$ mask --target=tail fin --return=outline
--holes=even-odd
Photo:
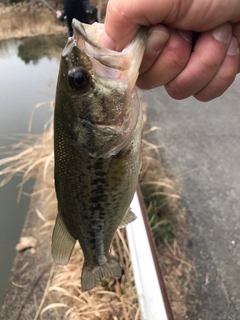
[[[84,263],[82,272],[81,281],[81,289],[82,291],[86,291],[90,290],[96,286],[98,285],[102,278],[106,277],[119,278],[121,277],[122,273],[122,269],[119,263],[116,258],[112,255],[110,257],[110,261],[107,261],[106,263],[99,266],[94,267],[93,269],[89,269]]]

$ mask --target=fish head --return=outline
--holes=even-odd
[[[144,49],[144,43],[146,31],[142,29],[134,41],[125,49],[121,52],[117,52],[101,47],[98,43],[99,38],[103,29],[103,25],[98,23],[91,25],[85,25],[74,19],[73,23],[74,35],[68,41],[62,53],[60,69],[57,88],[55,116],[60,112],[65,127],[73,139],[77,141],[78,145],[93,157],[98,158],[107,158],[118,153],[128,142],[135,127],[137,122],[140,105],[134,87],[138,74],[138,70],[141,62]]]

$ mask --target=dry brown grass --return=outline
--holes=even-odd
[[[115,236],[112,248],[123,265],[125,273],[121,283],[110,280],[102,281],[101,285],[87,293],[80,290],[80,283],[81,267],[83,263],[83,254],[78,244],[75,248],[70,263],[64,267],[53,264],[48,283],[37,315],[41,315],[40,319],[54,319],[54,313],[65,314],[65,319],[77,319],[90,320],[94,319],[135,320],[141,320],[134,282],[130,255],[124,231],[118,231]],[[161,165],[160,160],[161,146],[157,146],[148,142],[147,136],[158,128],[152,128],[145,132],[142,141],[142,168],[140,176],[140,182],[143,193],[148,195],[150,189],[150,198],[146,197],[147,211],[153,210],[157,216],[157,222],[151,223],[153,235],[155,230],[163,236],[163,241],[158,242],[159,262],[162,268],[165,282],[174,314],[176,320],[184,317],[187,311],[186,298],[191,280],[193,267],[186,259],[184,248],[185,235],[184,224],[185,216],[183,210],[179,208],[176,182],[166,174]],[[11,146],[12,155],[0,161],[1,170],[0,175],[4,177],[0,185],[7,183],[14,174],[22,173],[23,177],[20,191],[25,182],[32,178],[36,179],[43,188],[36,190],[32,197],[41,198],[48,210],[44,213],[36,207],[35,212],[42,221],[42,225],[39,235],[39,241],[48,241],[50,246],[52,230],[56,213],[56,202],[53,178],[53,127],[51,119],[44,133],[40,136],[30,136],[22,139],[17,143]],[[174,233],[172,237],[168,237],[167,225],[171,225],[173,229],[170,233]],[[53,312],[53,318],[49,318],[49,311]]]
[[[67,266],[63,267],[58,266],[54,267],[54,271],[49,283],[43,303],[45,306],[39,313],[44,317],[45,312],[51,309],[64,308],[64,318],[73,320],[78,319],[89,320],[102,319],[106,320],[110,319],[123,320],[141,320],[139,311],[136,292],[133,283],[133,277],[132,268],[125,238],[121,232],[118,230],[115,236],[113,245],[116,249],[115,253],[123,263],[123,267],[125,272],[121,283],[108,279],[102,281],[101,285],[88,292],[81,292],[79,281],[81,273],[81,266],[83,262],[83,256],[78,244],[75,248],[70,262]]]
[[[29,3],[19,3],[9,6],[4,6],[0,4],[0,39],[20,38],[25,37],[29,37],[37,35],[46,34],[53,34],[66,33],[66,27],[64,24],[60,24],[55,17],[47,8],[43,7],[38,8],[38,7],[30,5]]]

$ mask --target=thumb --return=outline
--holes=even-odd
[[[104,31],[103,31],[99,41],[100,45],[112,50],[121,51],[132,41],[140,26],[143,25],[149,25],[149,23],[144,23],[141,21],[140,23],[134,22],[134,20],[127,14],[130,13],[130,1],[113,1],[109,0],[107,7],[106,16],[104,24]]]

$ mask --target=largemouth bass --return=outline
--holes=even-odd
[[[97,43],[104,26],[100,24],[84,25],[74,19],[73,23],[74,35],[68,41],[63,51],[61,61],[56,93],[54,120],[55,183],[56,192],[58,203],[58,212],[52,238],[52,255],[56,263],[64,265],[68,263],[76,241],[80,243],[85,259],[82,271],[81,282],[81,287],[83,291],[89,290],[96,286],[103,277],[109,277],[120,278],[122,271],[120,265],[114,256],[109,253],[110,246],[114,235],[118,227],[122,227],[136,218],[129,208],[132,199],[137,185],[140,166],[141,120],[141,109],[138,97],[134,85],[138,75],[138,71],[143,55],[146,29],[140,29],[134,41],[120,53],[102,47]]]

